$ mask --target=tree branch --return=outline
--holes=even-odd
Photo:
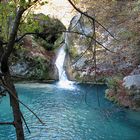
[[[21,17],[22,19],[22,14],[24,13],[25,9],[23,7],[19,7],[19,9],[16,16],[13,26],[12,31],[11,31],[8,43],[6,47],[6,49],[3,55],[2,54],[1,63],[1,70],[3,73],[7,73],[9,71],[8,64],[8,59],[13,49],[15,43],[15,39],[17,35],[18,28],[20,23]]]
[[[26,127],[29,133],[31,133],[30,129],[29,128],[25,119],[21,111],[21,116],[23,121],[24,121]]]
[[[14,122],[0,122],[0,125],[14,125]]]
[[[5,96],[7,95],[3,93],[7,92],[7,90],[4,90],[0,92],[0,96]]]
[[[116,53],[112,51],[107,48],[101,43],[92,37],[88,35],[84,34],[86,33],[80,33],[80,32],[65,30],[67,31],[61,31],[55,32],[55,34],[64,32],[65,33],[71,33],[85,36],[86,37],[94,40],[95,42],[101,46],[106,50],[112,53]],[[39,33],[29,32],[31,33],[26,33],[24,34],[20,37],[15,40],[16,43],[23,39],[26,35],[37,35],[39,37],[45,40],[43,37],[40,36],[43,35],[48,34],[46,33]]]
[[[92,45],[93,39],[91,39],[91,40],[88,47],[87,48],[80,56],[73,64],[72,62],[72,65],[76,64],[84,55],[91,47]]]
[[[11,90],[11,89],[6,86],[4,82],[2,86],[9,92],[9,93],[13,98],[25,107],[27,108],[25,109],[27,109],[38,119],[40,123],[44,125],[43,121],[39,118],[35,112],[34,112],[26,105],[15,96]]]
[[[115,52],[110,50],[107,48],[101,43],[92,37],[83,33],[81,33],[73,31],[63,31],[65,32],[77,34],[86,36],[88,38],[92,39],[98,44],[104,48],[106,50],[112,53],[116,53]]]
[[[115,35],[111,35],[113,34],[105,27],[99,22],[94,18],[86,13],[82,11],[78,8],[76,7],[74,3],[70,0],[68,0],[71,5],[72,5],[75,10],[84,15],[92,20],[93,20],[100,25],[103,29],[109,33],[109,35],[115,39],[117,39],[113,36]]]

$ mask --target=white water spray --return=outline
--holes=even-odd
[[[60,49],[55,63],[58,69],[59,73],[59,80],[58,85],[63,88],[67,88],[72,89],[74,88],[73,83],[72,81],[69,81],[65,72],[64,67],[63,67],[66,54],[65,49],[65,43]]]

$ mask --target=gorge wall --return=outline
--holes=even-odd
[[[78,81],[83,82],[95,82],[95,77],[98,82],[104,82],[108,84],[109,90],[107,90],[106,97],[110,100],[118,104],[135,109],[140,107],[140,88],[139,84],[140,68],[140,61],[139,57],[140,51],[140,38],[139,40],[140,32],[140,15],[138,14],[140,11],[140,1],[101,1],[103,0],[95,1],[87,1],[81,1],[79,6],[84,12],[83,8],[86,9],[88,14],[96,18],[114,37],[114,38],[97,23],[95,24],[96,34],[96,38],[100,43],[96,43],[96,66],[95,68],[93,49],[94,51],[94,45],[89,48],[90,39],[84,36],[90,36],[94,31],[91,22],[87,17],[79,15],[75,16],[70,22],[69,31],[73,32],[77,32],[84,35],[80,35],[76,33],[66,33],[65,38],[65,42],[67,46],[66,51],[68,52],[65,64],[68,67],[66,68],[69,78],[69,79]],[[99,45],[102,44],[103,46]]]

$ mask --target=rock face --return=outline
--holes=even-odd
[[[115,83],[114,87],[109,89],[109,97],[114,101],[123,106],[133,108],[140,108],[140,102],[139,98],[140,92],[140,76],[139,78],[140,72],[140,65],[139,67],[140,61],[140,42],[138,37],[140,32],[138,32],[140,26],[140,20],[139,15],[140,9],[137,9],[138,1],[129,1],[125,2],[121,1],[117,1],[113,2],[114,1],[107,2],[99,0],[100,1],[94,0],[96,1],[88,1],[93,4],[88,4],[88,15],[94,15],[90,10],[91,9],[96,12],[96,16],[102,24],[106,26],[109,31],[115,36],[115,39],[108,34],[103,28],[96,24],[96,39],[105,47],[111,51],[108,51],[96,42],[96,68],[95,66],[95,62],[93,58],[95,58],[93,51],[94,49],[94,45],[88,49],[90,43],[90,39],[88,39],[84,36],[91,36],[94,32],[93,27],[90,20],[83,16],[79,15],[75,16],[70,22],[69,31],[73,32],[75,33],[66,33],[65,38],[66,48],[67,54],[65,64],[69,79],[84,82],[95,82],[95,76],[97,81],[104,81],[104,79],[111,78],[118,77],[122,79],[116,83]],[[104,2],[101,4],[105,5],[105,9],[97,8],[99,6],[100,8],[100,2]],[[128,10],[131,9],[131,15]],[[86,6],[86,1],[85,4],[83,7]],[[133,21],[131,18],[129,17],[133,17]],[[80,34],[86,34],[84,35],[78,35]],[[124,83],[122,81],[124,77]],[[97,7],[93,5],[98,5]]]
[[[55,53],[50,51],[45,50],[41,45],[36,42],[33,36],[28,36],[24,38],[22,42],[22,49],[17,49],[19,50],[15,51],[11,61],[12,61],[12,64],[10,68],[11,70],[12,75],[21,76],[25,78],[25,80],[58,80],[58,71],[54,63],[55,59]]]
[[[67,53],[65,64],[66,64],[66,69],[68,76],[70,80],[79,80],[83,78],[86,74],[88,68],[86,68],[86,61],[88,61],[92,56],[91,52],[89,51],[88,50],[86,54],[85,52],[88,48],[89,38],[85,37],[84,35],[80,35],[75,33],[66,33],[65,36],[66,49]],[[78,32],[82,34],[86,34],[87,36],[92,35],[94,31],[92,30],[92,26],[90,22],[84,17],[79,14],[72,19],[69,27],[69,31],[74,32]],[[81,58],[82,53],[85,53],[85,56],[84,54]]]
[[[140,89],[140,75],[139,74],[137,75],[131,75],[124,77],[123,81],[124,79],[124,86],[129,89],[131,89],[132,86],[133,88],[133,86],[137,88],[138,89]]]
[[[62,22],[67,28],[69,25],[69,23],[71,19],[75,14],[75,12],[73,8],[70,3],[66,0],[49,0],[47,4],[39,7],[35,9],[34,10],[35,13],[42,13],[46,15],[48,15],[53,18],[54,17],[62,21]],[[46,0],[41,0],[44,1]]]
[[[68,73],[70,80],[75,80],[85,82],[91,82],[95,81],[95,76],[97,81],[101,81],[106,77],[114,75],[121,71],[123,73],[124,71],[125,74],[130,72],[132,69],[131,63],[121,60],[124,56],[123,51],[122,54],[119,54],[120,50],[118,48],[114,48],[114,46],[111,46],[110,43],[113,39],[111,38],[103,32],[99,31],[98,27],[96,30],[96,35],[98,34],[97,40],[103,45],[110,50],[114,52],[113,54],[102,47],[100,44],[96,43],[96,65],[95,62],[95,53],[94,49],[95,45],[94,46],[95,42],[93,39],[92,42],[90,37],[94,36],[94,30],[93,25],[91,20],[84,16],[79,14],[72,19],[69,27],[69,31],[73,33],[66,33],[65,36],[66,50],[68,54],[66,58],[67,73]]]
[[[61,31],[65,30],[65,26],[58,19],[52,18],[49,17],[42,14],[31,14],[32,19],[34,24],[31,24],[31,20],[27,20],[27,23],[24,23],[25,28],[21,31],[24,35],[24,32],[33,32],[37,34],[25,36],[15,48],[11,60],[11,71],[12,75],[20,76],[24,77],[25,80],[37,80],[41,81],[52,80],[58,80],[59,76],[58,75],[58,70],[55,64],[55,62],[56,56],[55,51],[60,45],[62,35]],[[32,30],[34,31],[29,31]]]
[[[96,34],[97,40],[107,48],[116,53],[111,53],[105,50],[98,44],[97,45],[98,50],[96,54],[97,58],[97,74],[99,79],[104,79],[106,76],[111,75],[109,76],[116,75],[120,74],[126,76],[130,74],[140,63],[140,40],[139,38],[140,34],[139,30],[140,20],[140,16],[139,14],[140,10],[138,7],[140,2],[136,1],[108,1],[96,0],[92,1],[86,0],[80,0],[78,5],[82,11],[85,11],[90,15],[94,17],[104,26],[110,31],[112,35],[114,35],[115,39],[108,34],[105,30],[96,23]],[[72,34],[72,35],[67,34],[66,42],[68,46],[69,56],[70,54],[71,69],[72,73],[71,74],[75,79],[79,79],[88,81],[92,81],[94,76],[95,71],[93,65],[94,62],[89,60],[92,54],[88,51],[84,53],[88,45],[88,40],[85,44],[85,36]],[[87,33],[89,35],[93,31],[91,27],[91,21],[82,16],[81,19],[79,15],[73,18],[70,24],[69,29],[72,31],[83,33]],[[77,61],[81,52],[85,54]],[[86,74],[90,72],[92,74]],[[77,49],[74,48],[79,48]],[[78,63],[73,63],[76,62]]]
[[[123,84],[127,90],[129,96],[133,104],[133,108],[136,109],[140,109],[140,73],[136,75],[131,75],[124,77],[123,82]],[[138,72],[138,68],[137,71],[135,68],[131,74],[135,72]]]

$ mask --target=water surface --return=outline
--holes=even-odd
[[[127,110],[117,107],[105,99],[104,98],[104,94],[105,86],[98,86],[98,93],[99,101],[96,94],[97,86],[81,84],[83,85],[72,85],[75,87],[71,89],[61,88],[56,84],[17,84],[16,87],[18,91],[21,100],[29,106],[33,110],[37,113],[40,118],[45,122],[44,126],[40,124],[38,120],[26,109],[22,105],[21,107],[25,118],[31,131],[30,135],[25,127],[25,134],[26,140],[140,140],[140,113]],[[12,121],[12,114],[9,105],[8,98],[4,97],[0,105],[0,121]],[[15,132],[13,126],[0,126],[0,140],[15,140]]]

